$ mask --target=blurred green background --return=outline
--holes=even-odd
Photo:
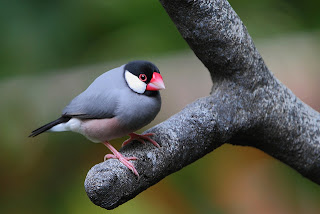
[[[78,0],[42,1],[2,0],[0,4],[0,119],[0,169],[2,173],[0,180],[0,213],[204,213],[312,213],[320,213],[320,187],[309,181],[285,165],[256,149],[225,145],[193,164],[170,176],[125,204],[111,211],[107,211],[92,204],[85,194],[83,183],[87,172],[93,165],[102,161],[105,154],[109,152],[103,145],[93,144],[78,134],[70,133],[45,134],[33,139],[26,138],[30,131],[56,118],[67,103],[76,95],[86,88],[97,75],[134,59],[144,59],[154,61],[162,72],[167,89],[162,92],[163,100],[162,111],[150,127],[164,120],[198,97],[208,95],[211,85],[209,74],[188,48],[158,1],[144,0],[135,1],[123,0],[96,0],[90,1]],[[315,0],[300,1],[296,0],[231,0],[231,4],[243,20],[267,64],[277,77],[304,101],[317,110],[320,110],[319,84],[320,76],[320,14],[318,10],[320,2]],[[125,138],[112,142],[118,149]]]

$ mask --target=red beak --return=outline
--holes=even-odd
[[[151,91],[157,91],[163,89],[165,89],[165,87],[162,77],[159,73],[155,72],[154,72],[151,80],[147,85],[146,90]]]

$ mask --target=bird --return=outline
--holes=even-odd
[[[73,99],[63,110],[59,118],[32,131],[29,137],[34,137],[45,132],[58,132],[69,131],[81,134],[91,141],[97,143],[102,143],[114,154],[108,154],[104,156],[104,161],[108,159],[117,159],[135,174],[139,177],[139,174],[130,160],[137,160],[137,157],[125,157],[112,146],[109,141],[118,138],[129,135],[129,139],[123,142],[122,147],[134,140],[138,140],[142,143],[148,141],[158,148],[160,147],[158,143],[150,138],[155,133],[139,134],[134,133],[154,120],[161,108],[161,98],[159,90],[165,89],[163,79],[158,68],[152,62],[141,60],[136,60],[120,66],[104,73],[99,76],[93,81],[89,87]]]

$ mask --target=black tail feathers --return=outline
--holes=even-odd
[[[58,124],[67,122],[72,118],[70,117],[63,116],[59,118],[58,119],[51,122],[45,125],[44,125],[37,129],[33,131],[32,132],[28,137],[34,137],[50,129],[54,126]]]

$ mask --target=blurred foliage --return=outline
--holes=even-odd
[[[0,12],[1,16],[0,23],[1,35],[0,44],[1,48],[0,53],[1,76],[7,75],[37,72],[45,70],[99,62],[117,58],[140,56],[165,51],[178,49],[186,46],[184,42],[179,36],[170,20],[158,2],[145,0],[138,1],[98,0],[89,1],[81,0],[39,1],[3,0],[0,4]]]
[[[71,66],[97,63],[122,58],[138,58],[187,48],[185,41],[181,38],[174,25],[158,1],[142,0],[137,1],[123,0],[94,0],[90,1],[82,0],[71,0],[43,1],[31,0],[27,1],[17,0],[1,0],[0,5],[0,29],[1,33],[0,40],[0,78],[8,76],[55,70]],[[302,1],[292,0],[261,0],[257,1],[251,0],[230,0],[230,2],[245,23],[253,37],[260,37],[300,30],[311,30],[320,28],[320,14],[317,10],[320,5],[320,1],[310,0]]]
[[[320,13],[316,10],[320,7],[320,2],[315,0],[297,1],[299,0],[261,0],[257,1],[251,0],[242,0],[240,1],[234,0],[229,1],[247,27],[252,37],[263,37],[278,34],[291,33],[297,31],[308,31],[318,29],[320,28]]]

